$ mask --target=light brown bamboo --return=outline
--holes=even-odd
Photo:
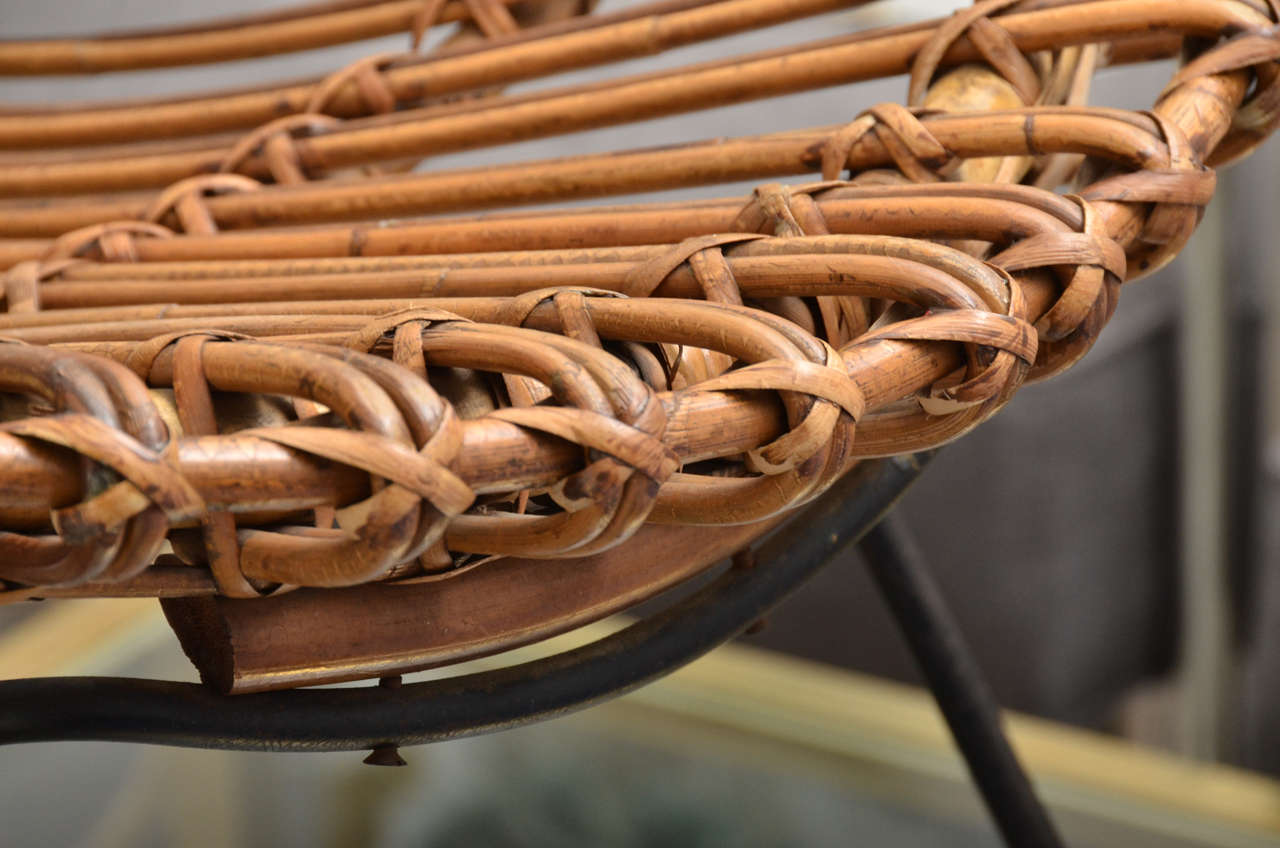
[[[0,40],[0,75],[8,76],[97,73],[210,63],[282,54],[374,38],[409,31],[423,4],[418,0],[396,0],[373,2],[315,3],[271,13],[212,21],[193,26],[144,32],[107,34],[96,37]],[[471,19],[471,12],[465,3],[454,0],[445,4],[438,21],[442,24]],[[520,0],[495,0],[510,6]]]
[[[411,111],[350,123],[330,133],[294,141],[302,165],[318,171],[497,144],[764,98],[908,71],[911,59],[930,38],[930,30],[877,38],[856,39],[658,74],[620,80],[567,93],[552,92],[515,98],[500,98],[437,117],[418,117]],[[1089,4],[1089,14],[1081,14],[1072,6],[1005,15],[1000,22],[1024,52],[1109,40],[1137,31],[1172,30],[1185,35],[1212,36],[1229,29],[1261,30],[1270,25],[1266,18],[1231,0],[1192,0],[1174,5],[1151,0],[1102,0]],[[0,166],[0,194],[13,196],[117,190],[166,185],[184,177],[217,169],[227,150],[28,166]],[[953,64],[976,59],[972,46],[962,39],[946,53],[946,62]],[[245,163],[244,172],[265,178],[269,174],[260,156]],[[0,118],[0,143],[4,143],[3,122]]]
[[[218,228],[236,229],[400,217],[569,200],[747,180],[765,180],[820,171],[823,146],[839,128],[830,126],[751,137],[712,140],[645,150],[568,157],[487,167],[349,180],[333,180],[287,186],[267,186],[251,192],[210,197],[201,201]],[[1063,152],[1080,153],[1142,169],[1164,148],[1154,121],[1119,110],[1042,106],[1004,112],[928,115],[923,123],[943,145],[960,158]],[[144,219],[152,199],[134,200],[20,201],[0,204],[0,237],[55,236],[83,226],[125,219]],[[853,173],[894,164],[881,138],[870,132],[851,151],[846,165]]]
[[[400,106],[548,75],[658,53],[672,48],[858,4],[867,0],[661,0],[598,16],[580,16],[569,21],[551,20],[513,34],[466,45],[445,45],[438,53],[418,58],[408,55],[390,62],[381,77]],[[76,108],[45,109],[29,114],[0,114],[0,147],[73,146],[192,136],[254,127],[288,114],[304,112],[323,80],[310,80],[269,87],[154,101],[129,101],[118,104],[76,104]],[[326,113],[345,118],[371,114],[353,81],[335,90],[325,106]]]
[[[230,231],[214,235],[135,239],[134,245],[140,269],[152,262],[261,259],[284,263],[319,257],[362,257],[542,250],[669,243],[700,234],[729,231],[744,204],[744,198],[718,198],[681,204],[656,203],[532,213],[436,219],[385,225],[332,225],[293,230]],[[1004,234],[1020,229],[1028,233],[1039,230],[1037,210],[1046,202],[1043,193],[1011,185],[975,196],[991,200],[962,208],[945,198],[958,196],[975,197],[971,189],[942,186],[850,188],[823,193],[817,201],[833,232],[910,236],[914,222],[910,197],[935,197],[938,211],[946,210],[947,217],[934,218],[937,234],[956,231]],[[48,240],[0,240],[0,262],[10,264],[43,257],[56,244]],[[134,269],[103,267],[92,272],[95,278],[131,276]],[[1053,214],[1079,217],[1062,203],[1053,203]]]

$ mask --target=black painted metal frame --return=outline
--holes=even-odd
[[[920,472],[926,459],[918,456],[864,462],[756,550],[757,568],[733,568],[691,596],[604,639],[569,652],[497,670],[399,686],[295,690],[223,697],[198,684],[115,678],[41,678],[0,682],[0,744],[60,740],[102,740],[245,750],[308,751],[360,750],[386,744],[410,745],[489,732],[535,722],[596,704],[641,686],[693,660],[745,630],[835,555],[873,525]]]
[[[931,453],[863,462],[822,497],[757,547],[751,566],[735,566],[695,593],[615,634],[578,649],[497,670],[399,686],[296,690],[225,697],[197,684],[118,678],[42,678],[0,682],[0,744],[63,740],[101,740],[240,750],[306,751],[375,750],[374,762],[398,762],[395,747],[469,736],[524,725],[578,710],[626,693],[691,662],[751,626],[833,558],[870,532],[862,547],[879,586],[925,673],[998,827],[1010,845],[1051,847],[1061,845],[1003,734],[995,704],[922,561],[899,530],[874,527],[921,472]]]
[[[1060,848],[1062,843],[1003,732],[998,706],[924,559],[899,516],[890,514],[861,537],[858,546],[873,578],[911,650],[965,760],[972,777],[1007,845],[1032,848]]]

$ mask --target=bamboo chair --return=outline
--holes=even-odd
[[[0,480],[0,599],[155,595],[208,687],[245,694],[376,676],[385,685],[353,695],[305,691],[227,699],[204,690],[165,690],[213,723],[175,742],[253,747],[375,747],[473,732],[556,712],[640,683],[737,632],[878,516],[921,463],[886,458],[931,451],[994,415],[1024,383],[1058,374],[1086,354],[1116,307],[1120,288],[1176,257],[1214,192],[1214,169],[1248,154],[1280,121],[1275,0],[980,2],[949,17],[649,73],[604,76],[611,62],[854,5],[853,0],[666,0],[595,17],[573,1],[321,3],[202,27],[96,38],[0,42],[0,74],[52,74],[222,61],[407,31],[415,48],[429,23],[470,21],[462,33],[430,55],[374,56],[322,78],[171,98],[0,110],[0,252],[5,310],[0,316]],[[424,158],[908,73],[905,104],[884,103],[807,128],[762,127],[764,134],[465,169],[412,168]],[[637,604],[733,558],[737,564],[709,589],[601,647],[473,681],[397,687],[400,674],[526,645]],[[1178,55],[1184,61],[1147,113],[1090,107],[1088,88],[1097,69]],[[515,208],[748,180],[760,184],[749,196],[522,210]],[[505,94],[500,87],[586,66],[601,69],[597,82]],[[62,716],[61,733],[136,739],[97,713]],[[140,710],[136,689],[95,695],[98,709]],[[410,701],[435,712],[431,724],[395,723]],[[762,549],[781,563],[751,567],[751,544],[781,526]],[[903,569],[904,555],[882,535],[872,537]]]

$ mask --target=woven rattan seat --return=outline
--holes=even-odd
[[[213,63],[407,32],[408,53],[375,54],[326,76],[178,97],[13,107],[0,111],[0,398],[0,599],[155,595],[207,682],[234,693],[397,674],[525,644],[629,607],[738,552],[867,460],[944,445],[996,413],[1024,383],[1056,375],[1084,356],[1116,308],[1121,287],[1173,259],[1214,194],[1214,169],[1249,153],[1280,121],[1280,9],[1273,0],[982,1],[947,18],[642,74],[613,74],[608,63],[857,4],[838,0],[666,0],[593,16],[588,2],[406,1],[325,3],[187,29],[0,43],[0,74],[67,74]],[[464,169],[433,166],[429,157],[907,73],[902,103],[863,103],[804,127],[776,126],[762,105],[757,135],[599,153]],[[1088,106],[1095,70],[1173,56],[1184,61],[1147,113]],[[613,205],[598,198],[748,180],[751,194]],[[600,68],[597,82],[507,92],[505,87],[586,66]],[[464,24],[434,50],[419,50],[432,25]]]

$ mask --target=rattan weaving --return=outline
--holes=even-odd
[[[1280,3],[1249,0],[984,1],[939,21],[843,36],[649,74],[505,94],[502,86],[854,5],[850,0],[667,0],[594,17],[576,1],[328,3],[200,28],[98,39],[0,42],[0,74],[55,74],[222,61],[407,31],[416,50],[429,25],[464,19],[469,26],[436,52],[370,56],[323,79],[177,98],[0,111],[0,252],[5,310],[0,316],[0,573],[7,598],[156,595],[207,680],[236,692],[388,674],[500,650],[609,614],[687,578],[742,547],[825,490],[861,459],[926,449],[956,438],[1000,409],[1025,382],[1058,374],[1085,354],[1115,309],[1121,285],[1168,263],[1187,240],[1214,191],[1214,168],[1247,154],[1280,122]],[[907,97],[798,128],[773,126],[762,108],[759,135],[461,170],[434,168],[424,157],[908,73]],[[1096,69],[1177,55],[1184,61],[1148,113],[1087,106]],[[747,197],[524,211],[512,207],[746,180],[760,185]]]

